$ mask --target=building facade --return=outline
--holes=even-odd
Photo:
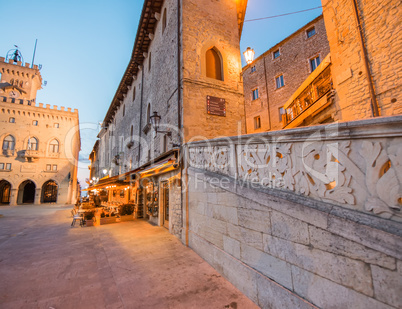
[[[401,75],[402,65],[400,58],[402,45],[400,31],[401,5],[399,0],[382,0],[378,1],[360,0],[347,1],[343,0],[322,0],[323,12],[331,53],[332,73],[334,86],[336,90],[335,99],[338,111],[336,117],[345,121],[382,116],[398,115],[402,113]]]
[[[131,59],[104,120],[98,142],[91,157],[99,161],[98,173],[95,177],[97,183],[94,188],[104,189],[117,182],[108,193],[111,200],[131,201],[137,205],[139,212],[157,224],[166,226],[174,234],[181,238],[183,213],[181,145],[196,140],[240,134],[245,133],[243,90],[241,75],[241,56],[239,42],[247,1],[209,1],[205,0],[163,1],[151,1],[145,0]],[[151,125],[151,119],[161,117],[158,129]],[[97,174],[91,171],[91,175]]]
[[[273,130],[278,130],[284,127],[283,118],[285,111],[283,107],[287,101],[312,72],[314,71],[330,52],[323,16],[321,15],[304,26],[288,37],[271,48],[255,60],[251,65],[247,65],[243,70],[243,75],[246,119],[247,133],[255,133]],[[320,119],[322,122],[326,119]]]
[[[323,1],[323,15],[302,28],[280,43],[275,46],[243,70],[246,106],[247,132],[252,133],[342,121],[350,121],[374,117],[398,115],[402,113],[400,73],[402,70],[400,61],[395,61],[399,57],[401,46],[398,33],[400,16],[399,1],[382,1],[375,3],[368,1],[334,1]]]
[[[10,59],[7,63],[4,58],[0,56],[0,142],[2,146],[0,157],[0,201],[2,205],[35,204],[47,203],[64,204],[74,203],[79,193],[77,182],[77,165],[80,146],[78,111],[64,108],[59,109],[55,104],[52,108],[49,104],[36,103],[36,92],[41,89],[42,79],[37,65],[30,67],[30,63],[24,63]]]

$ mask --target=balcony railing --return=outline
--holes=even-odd
[[[10,157],[8,156],[13,156],[14,154],[14,149],[2,149],[2,154],[5,156]]]
[[[29,150],[24,150],[22,157],[26,159],[29,163],[30,162],[39,158],[40,154],[41,153],[37,150],[33,150],[27,149]]]
[[[305,118],[315,113],[317,113],[324,108],[330,103],[325,97],[328,94],[333,90],[330,59],[328,56],[306,80],[284,106],[285,112],[283,116],[283,127],[294,127],[301,124]]]

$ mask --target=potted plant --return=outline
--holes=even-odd
[[[94,212],[87,212],[84,217],[84,218],[86,222],[86,226],[91,226],[95,225],[93,223],[95,218],[94,217]]]

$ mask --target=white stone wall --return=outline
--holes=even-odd
[[[314,127],[261,134],[250,135],[239,139],[219,139],[189,144],[188,172],[188,223],[189,245],[244,293],[263,308],[377,308],[399,308],[402,303],[400,291],[402,287],[402,225],[399,214],[401,191],[401,182],[398,178],[402,143],[402,134],[399,130],[402,117],[391,117],[380,119],[343,124],[336,133],[332,130],[314,132]],[[318,166],[306,159],[305,164],[311,167],[298,171],[299,164],[304,157],[300,144],[307,144],[306,148],[316,161],[325,160],[327,165],[338,165],[334,170],[341,173],[351,171],[351,177],[347,180],[348,188],[343,186],[341,180],[336,187],[322,189],[331,192],[326,198],[317,198],[304,191],[302,180],[291,176],[301,174],[318,188],[320,181],[314,172]],[[379,168],[384,165],[379,162],[388,156],[383,151],[396,150],[395,155],[390,155],[391,165],[383,175],[388,196],[396,195],[396,204],[388,205],[369,195],[376,194],[381,185],[370,180],[375,179],[380,171],[364,167],[367,159]],[[328,156],[315,151],[317,143],[329,148],[338,146],[338,151]],[[366,198],[366,204],[347,205],[348,198],[353,195],[357,204],[362,197],[362,193]],[[344,204],[333,199],[340,189]],[[347,160],[351,160],[355,166],[347,164],[342,166]],[[360,183],[361,173],[367,184]],[[356,156],[359,149],[362,159]]]

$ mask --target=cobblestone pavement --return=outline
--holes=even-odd
[[[70,214],[71,206],[34,205],[0,207],[0,251],[0,308],[185,308],[256,308],[256,305],[243,295],[195,253],[184,245],[164,228],[153,226],[142,220],[106,225],[98,227],[69,227],[72,220]]]

